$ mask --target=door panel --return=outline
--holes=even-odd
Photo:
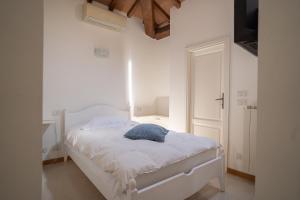
[[[191,80],[190,113],[190,128],[193,134],[210,138],[214,140],[219,144],[223,144],[222,140],[223,136],[223,118],[222,101],[216,99],[222,98],[222,93],[224,93],[223,73],[224,63],[224,53],[225,49],[224,44],[211,45],[213,46],[197,49],[190,54],[190,76]]]
[[[230,84],[229,80],[230,74],[230,39],[226,37],[217,40],[197,45],[194,45],[187,48],[188,62],[188,78],[187,115],[188,120],[187,129],[196,136],[204,136],[212,139],[224,147],[225,157],[225,170],[227,165],[228,139],[229,90]]]
[[[221,132],[220,128],[212,127],[210,127],[204,124],[194,124],[194,134],[198,136],[200,136],[207,137],[217,142],[218,143],[220,143],[220,130]]]
[[[221,96],[221,71],[222,55],[219,51],[215,53],[207,54],[196,56],[196,54],[193,55],[192,64],[193,62],[193,80],[194,108],[193,112],[194,114],[193,118],[195,118],[221,120],[220,102],[214,100]]]

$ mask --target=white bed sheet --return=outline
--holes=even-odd
[[[106,172],[111,174],[116,180],[115,191],[120,194],[128,189],[137,187],[141,188],[175,174],[180,172],[180,170],[186,171],[202,162],[197,155],[212,150],[211,153],[207,153],[207,157],[202,160],[204,162],[216,156],[216,143],[208,139],[181,133],[177,133],[170,131],[167,136],[165,143],[160,143],[144,140],[135,141],[124,138],[123,136],[126,131],[132,127],[130,123],[125,126],[114,128],[99,129],[91,131],[76,129],[67,134],[67,144],[77,151],[93,161],[95,164]],[[160,168],[163,172],[161,174],[156,173]],[[167,169],[167,166],[173,166],[172,170]],[[180,161],[184,162],[181,166]],[[171,173],[167,174],[169,170]]]

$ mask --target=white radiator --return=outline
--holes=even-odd
[[[255,175],[255,170],[256,150],[256,145],[257,125],[257,107],[255,106],[248,106],[244,108],[244,156],[244,160],[243,165],[244,163],[244,169],[246,169],[249,174]]]

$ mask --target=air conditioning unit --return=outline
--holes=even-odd
[[[83,14],[83,18],[84,20],[93,24],[99,25],[106,28],[118,31],[122,31],[126,26],[127,22],[127,18],[126,17],[121,15],[97,6],[90,3],[85,3],[83,7],[84,12]]]

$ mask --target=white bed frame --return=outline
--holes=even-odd
[[[183,200],[191,196],[197,192],[213,178],[218,178],[220,185],[220,190],[225,192],[225,185],[224,174],[225,170],[224,161],[224,151],[219,147],[216,158],[197,166],[193,168],[187,173],[183,172],[141,189],[133,188],[128,189],[124,195],[126,200],[177,200]],[[78,111],[72,112],[65,110],[64,115],[64,129],[66,134],[72,127],[88,121],[94,117],[99,116],[120,116],[129,119],[129,111],[122,110],[106,105],[94,105]],[[92,167],[93,163],[86,158],[80,158],[72,149],[65,145],[65,160],[66,162],[69,155],[72,159],[89,179],[108,200],[114,200],[116,199],[107,188],[110,188],[110,182],[106,179],[113,178],[109,174],[103,171],[97,171]]]

